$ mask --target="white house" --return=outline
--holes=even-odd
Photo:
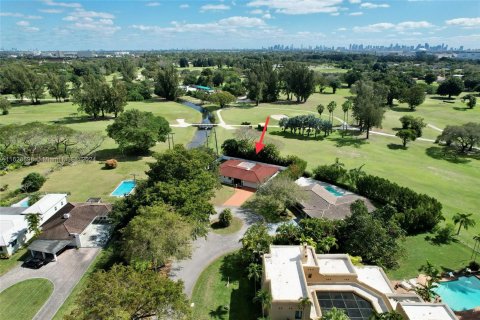
[[[28,233],[28,224],[25,217],[29,214],[38,214],[41,216],[40,225],[41,225],[53,216],[58,211],[67,204],[67,194],[47,194],[34,204],[28,207],[17,206],[7,207],[0,207],[0,254],[10,255],[17,251],[21,247],[30,240],[34,233]]]

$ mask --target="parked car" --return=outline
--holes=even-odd
[[[21,265],[24,267],[35,269],[38,269],[44,265],[48,263],[48,261],[38,258],[33,258],[33,257],[23,261],[25,262]]]

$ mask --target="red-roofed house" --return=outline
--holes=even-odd
[[[234,185],[247,187],[257,189],[264,183],[276,175],[280,170],[278,167],[241,160],[227,160],[221,164],[219,170],[222,183],[230,184]]]

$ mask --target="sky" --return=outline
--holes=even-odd
[[[480,48],[480,1],[476,0],[324,0],[193,0],[82,0],[41,0],[33,1],[11,0],[0,0],[0,48],[25,50],[99,50],[224,49],[259,48],[279,44],[309,47],[318,45],[335,46],[347,46],[351,43],[379,45],[401,44],[414,45],[427,42],[431,45],[446,43],[451,47]]]

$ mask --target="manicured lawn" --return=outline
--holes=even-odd
[[[212,230],[214,232],[218,234],[230,234],[238,232],[242,227],[243,223],[242,220],[236,217],[233,217],[231,224],[227,227],[220,226],[218,221],[215,221],[215,222],[211,224]]]
[[[1,320],[9,320],[13,319],[18,320],[31,320],[40,309],[50,296],[53,290],[53,285],[48,279],[32,279],[23,281],[12,286],[0,293],[0,304],[1,308],[0,317]]]
[[[61,320],[67,315],[71,313],[76,306],[76,300],[79,294],[85,287],[88,279],[91,274],[96,271],[105,267],[110,264],[113,256],[113,251],[111,247],[106,247],[100,252],[74,288],[71,293],[60,308],[55,315],[52,320]]]
[[[245,268],[242,268],[236,253],[232,253],[220,258],[216,260],[204,270],[197,281],[192,294],[192,302],[194,303],[193,314],[193,318],[199,320],[213,319],[236,320],[256,319],[260,314],[259,306],[253,303],[254,289],[253,283],[247,279],[245,272]]]
[[[233,187],[225,185],[221,185],[221,188],[216,190],[215,196],[211,199],[211,203],[214,205],[220,206],[234,194],[235,190]]]
[[[417,276],[419,267],[425,264],[427,260],[439,268],[443,271],[457,270],[466,267],[471,260],[470,259],[473,251],[460,243],[454,243],[446,245],[435,245],[425,240],[425,234],[409,237],[408,236],[405,243],[408,253],[408,255],[400,260],[400,268],[397,270],[386,271],[391,279],[401,280],[415,277]]]
[[[0,276],[6,273],[13,268],[19,264],[23,262],[23,261],[29,254],[26,248],[24,248],[19,250],[8,259],[0,259]]]

